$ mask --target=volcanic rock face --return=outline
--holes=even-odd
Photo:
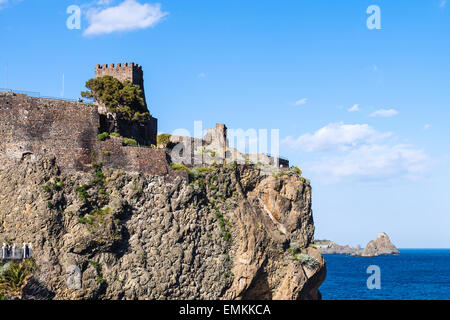
[[[0,243],[32,243],[34,259],[39,269],[23,291],[23,298],[27,299],[320,299],[319,287],[324,280],[326,272],[325,263],[318,250],[311,246],[314,230],[311,206],[311,187],[307,181],[291,173],[276,177],[263,175],[256,167],[247,165],[227,165],[195,170],[190,177],[183,171],[174,171],[165,176],[149,176],[115,170],[104,170],[99,163],[88,173],[61,174],[53,159],[32,159],[25,158],[14,166],[0,171]]]
[[[390,240],[390,239],[386,233],[380,233],[375,241],[373,240],[369,242],[361,254],[361,256],[366,257],[370,257],[384,255],[392,255],[401,254],[395,246]]]

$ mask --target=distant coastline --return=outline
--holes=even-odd
[[[385,255],[398,255],[401,253],[397,248],[391,241],[388,235],[384,232],[378,234],[377,239],[370,241],[363,250],[359,244],[356,248],[351,247],[348,245],[343,246],[329,240],[316,240],[314,243],[318,250],[319,249],[322,254],[337,254],[353,256],[370,257]]]

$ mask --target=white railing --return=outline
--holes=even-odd
[[[0,251],[0,259],[7,260],[17,260],[30,258],[32,255],[32,245],[30,244],[24,244],[22,248],[18,247],[14,244],[13,246],[9,245],[3,244]]]

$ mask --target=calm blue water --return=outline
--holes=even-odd
[[[445,250],[439,249],[400,249],[401,255],[397,256],[384,256],[371,258],[355,257],[340,255],[324,255],[327,265],[327,277],[320,289],[324,300],[442,300],[450,300],[450,249]],[[371,265],[376,265],[380,267],[381,273],[381,289],[368,290],[366,283],[368,278],[371,274],[367,274],[366,270]]]

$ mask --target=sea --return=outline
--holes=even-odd
[[[399,249],[401,254],[393,256],[383,256],[367,258],[363,257],[354,257],[343,255],[323,255],[327,263],[327,278],[320,288],[323,300],[450,300],[450,249]]]

